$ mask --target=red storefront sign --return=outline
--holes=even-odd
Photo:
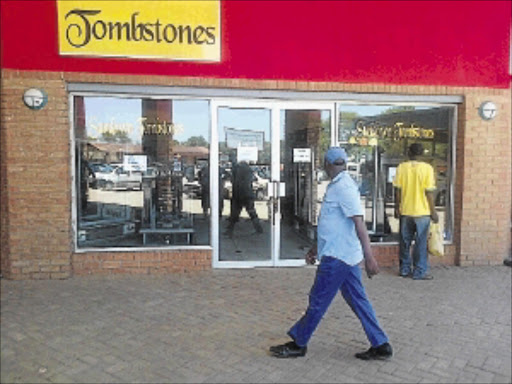
[[[11,69],[143,74],[224,78],[373,83],[479,86],[506,88],[510,86],[510,38],[512,5],[510,1],[221,1],[222,39],[221,61],[217,63],[179,62],[142,60],[63,57],[59,55],[57,29],[57,7],[54,1],[10,1],[1,3],[2,67]]]

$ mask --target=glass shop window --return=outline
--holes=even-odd
[[[210,143],[210,131],[209,104],[207,100],[184,100],[74,96],[75,169],[76,181],[76,231],[78,248],[96,248],[157,247],[210,244],[210,231],[209,208],[201,201],[209,195],[209,186],[203,186],[199,179],[200,172],[209,163]]]
[[[359,185],[361,201],[365,209],[365,219],[372,242],[398,242],[399,219],[394,217],[394,194],[393,182],[397,166],[402,162],[408,160],[407,153],[409,146],[417,141],[422,144],[425,150],[422,159],[433,166],[436,176],[435,206],[444,229],[445,240],[452,241],[453,227],[451,192],[453,182],[452,167],[454,159],[452,157],[452,129],[454,125],[455,107],[451,106],[371,105],[337,104],[339,116],[338,141],[348,149],[349,158],[348,171]]]

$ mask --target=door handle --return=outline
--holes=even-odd
[[[279,205],[279,182],[275,181],[272,181],[272,195],[271,199],[272,209],[272,225],[275,226],[276,224],[276,214],[278,213]]]
[[[275,221],[277,206],[277,198],[275,185],[275,181],[272,181],[272,226],[275,226],[276,222]]]

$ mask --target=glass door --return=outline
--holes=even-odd
[[[218,142],[218,168],[215,176],[218,186],[218,229],[217,260],[218,266],[248,267],[253,266],[271,266],[273,262],[273,208],[270,194],[271,186],[272,151],[272,109],[262,104],[250,104],[246,102],[232,102],[226,103],[219,103],[216,109],[216,115]]]
[[[304,266],[304,254],[315,240],[318,214],[323,192],[328,182],[321,168],[323,155],[334,140],[333,131],[334,104],[304,102],[236,101],[216,101],[212,103],[213,142],[218,142],[218,147],[212,148],[212,177],[215,181],[211,188],[218,188],[218,200],[213,196],[212,206],[219,210],[212,226],[212,235],[214,250],[214,267],[297,266]]]
[[[303,107],[295,102],[293,106],[286,106],[280,110],[280,157],[280,180],[281,186],[280,205],[279,246],[279,258],[277,264],[283,266],[304,265],[304,257],[306,252],[316,240],[316,229],[320,207],[326,187],[329,181],[323,169],[323,158],[326,150],[334,142],[333,127],[334,107],[330,104],[306,103]]]

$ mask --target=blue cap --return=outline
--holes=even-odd
[[[348,157],[346,152],[343,148],[339,147],[330,147],[325,154],[325,161],[330,164],[332,164],[336,162],[336,161],[340,159],[344,161],[346,164],[348,161]]]

